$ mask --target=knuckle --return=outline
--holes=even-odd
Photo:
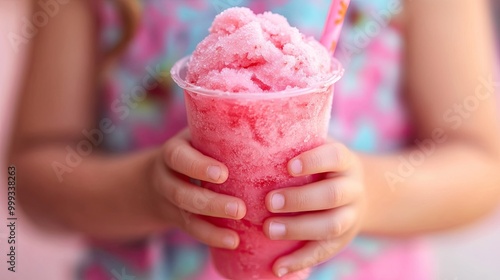
[[[189,154],[188,147],[184,145],[177,145],[167,149],[166,160],[168,166],[185,175],[198,178],[202,172],[200,170],[200,166],[202,166],[202,163],[200,159],[195,159],[187,155]]]
[[[319,263],[314,256],[309,256],[305,258],[299,263],[295,264],[291,266],[291,270],[295,272],[298,271],[300,271],[306,268],[314,266]],[[301,279],[299,278],[297,277],[297,279]],[[294,280],[297,280],[295,279],[291,278]]]
[[[329,200],[330,200],[332,205],[330,206],[335,207],[340,205],[343,203],[345,195],[343,188],[336,184],[332,183],[327,187],[327,196]]]
[[[327,240],[332,239],[341,235],[343,231],[343,227],[341,222],[336,219],[331,219],[327,224]]]
[[[324,240],[319,243],[318,249],[319,247],[319,258],[323,260],[329,258],[337,252],[340,248],[339,244],[335,241],[331,240]]]
[[[171,145],[167,145],[166,150],[166,158],[167,164],[171,166],[176,164],[177,163],[181,160],[181,156],[183,153],[185,148],[181,145],[174,145],[176,146]]]
[[[204,197],[208,200],[210,200],[214,199],[218,197],[218,194],[209,190],[209,189],[204,188],[200,188],[202,189],[200,190]]]
[[[186,165],[186,175],[191,175],[198,178],[205,177],[200,175],[204,172],[200,172],[201,162],[198,160],[191,159]]]
[[[215,215],[220,214],[218,210],[220,209],[219,205],[216,205],[218,204],[211,201],[207,201],[207,202],[204,208],[204,212],[207,214],[211,215]]]
[[[200,212],[200,213],[204,211],[207,206],[208,202],[207,198],[204,196],[202,192],[196,191],[196,192],[192,199],[193,205],[196,210]]]
[[[333,159],[334,159],[337,166],[341,168],[345,168],[351,165],[351,161],[350,153],[348,149],[345,145],[339,143],[335,143],[334,146]]]
[[[328,258],[328,254],[326,249],[322,246],[319,246],[315,252],[314,256],[315,264],[316,264],[320,263]]]
[[[298,211],[305,209],[307,209],[309,204],[310,199],[309,195],[305,192],[300,191],[293,194],[292,195],[293,199],[290,201],[292,201],[292,205],[288,206],[290,207],[290,206]]]
[[[324,249],[322,248],[324,247],[319,244],[314,249],[303,261],[296,264],[292,269],[295,271],[301,270],[305,268],[314,266],[318,264],[327,259],[327,254],[326,254]]]
[[[316,152],[312,152],[307,154],[307,156],[303,158],[304,163],[304,167],[308,169],[312,169],[314,170],[323,165],[323,159],[321,154]]]

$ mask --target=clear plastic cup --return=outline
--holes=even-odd
[[[205,217],[217,226],[233,229],[240,235],[240,245],[234,250],[211,248],[212,259],[217,270],[225,277],[232,279],[278,279],[272,271],[272,265],[276,259],[301,247],[304,243],[300,241],[291,241],[271,240],[264,235],[262,225],[267,217],[279,215],[270,213],[266,208],[264,199],[268,192],[280,188],[304,185],[321,179],[321,175],[297,177],[290,176],[287,170],[287,162],[301,153],[323,144],[326,140],[331,112],[334,84],[343,76],[343,69],[339,61],[332,60],[332,75],[314,87],[262,93],[230,93],[202,88],[185,81],[189,56],[177,61],[171,71],[173,80],[184,89],[189,127],[193,146],[204,154],[218,160],[227,165],[229,172],[229,179],[223,185],[202,182],[202,187],[221,193],[241,198],[247,205],[247,214],[243,219],[238,221],[228,219]],[[200,209],[206,206],[206,198],[198,198]],[[288,275],[285,279],[293,279],[294,275]]]

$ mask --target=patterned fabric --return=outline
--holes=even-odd
[[[160,144],[186,126],[185,114],[182,93],[166,74],[177,60],[193,51],[197,43],[208,34],[207,30],[215,15],[224,9],[234,5],[247,6],[256,12],[271,11],[284,15],[305,34],[319,37],[329,6],[329,0],[277,0],[273,1],[257,0],[142,0],[143,17],[137,34],[123,58],[102,87],[103,107],[103,116],[111,119],[117,129],[106,138],[108,150],[116,152],[130,151]],[[336,54],[347,70],[343,79],[337,84],[332,113],[331,134],[355,150],[370,152],[382,152],[392,150],[404,145],[410,134],[408,122],[398,95],[403,45],[401,33],[396,20],[388,21],[400,12],[393,0],[353,0],[346,20],[346,24]],[[171,231],[162,236],[157,236],[129,245],[90,243],[88,258],[80,267],[78,278],[91,280],[128,279],[216,280],[221,278],[213,268],[206,247],[179,231]],[[309,278],[315,280],[331,279],[354,280],[421,280],[430,279],[431,271],[426,248],[417,241],[398,241],[360,236],[339,255],[314,269]],[[102,1],[98,10],[101,22],[101,39],[103,51],[113,45],[120,36],[120,22],[111,1]]]

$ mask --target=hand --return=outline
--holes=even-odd
[[[202,154],[191,146],[189,142],[190,136],[189,131],[186,129],[166,142],[154,163],[153,172],[151,176],[153,189],[152,193],[152,199],[161,218],[171,225],[178,227],[200,241],[210,246],[231,249],[237,248],[239,241],[239,236],[234,230],[219,228],[199,217],[201,215],[233,219],[241,219],[246,213],[246,208],[244,202],[238,198],[213,192],[190,183],[189,178],[216,183],[222,183],[228,179],[228,168],[223,164]]]
[[[303,247],[288,255],[280,258],[273,264],[273,272],[280,277],[286,274],[306,269],[327,260],[335,255],[355,237],[359,230],[365,207],[365,199],[361,164],[358,158],[343,145],[339,143],[330,142],[321,146],[303,153],[289,161],[288,166],[289,173],[293,176],[301,176],[313,174],[326,173],[324,180],[299,187],[293,187],[276,190],[266,194],[266,208],[273,213],[297,213],[297,216],[273,217],[266,219],[263,227],[265,234],[272,240],[301,240],[308,241]]]

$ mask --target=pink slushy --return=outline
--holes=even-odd
[[[234,250],[211,248],[213,261],[219,273],[230,279],[277,279],[271,269],[277,258],[292,252],[304,244],[300,241],[283,241],[271,240],[264,235],[262,227],[264,220],[273,215],[266,209],[264,200],[267,193],[278,188],[299,186],[319,180],[320,176],[291,177],[287,170],[287,162],[301,153],[323,144],[326,140],[333,94],[333,85],[342,75],[342,67],[336,60],[332,60],[325,49],[312,38],[306,38],[297,29],[290,27],[283,17],[269,13],[256,15],[246,8],[234,8],[225,11],[214,20],[208,37],[200,43],[192,57],[183,58],[171,69],[172,77],[185,91],[189,127],[192,137],[192,145],[201,152],[226,164],[229,170],[229,179],[221,185],[202,182],[202,186],[216,192],[238,197],[245,201],[247,208],[247,215],[240,221],[206,217],[215,225],[235,230],[240,236],[240,245]],[[295,279],[293,274],[281,279]]]

